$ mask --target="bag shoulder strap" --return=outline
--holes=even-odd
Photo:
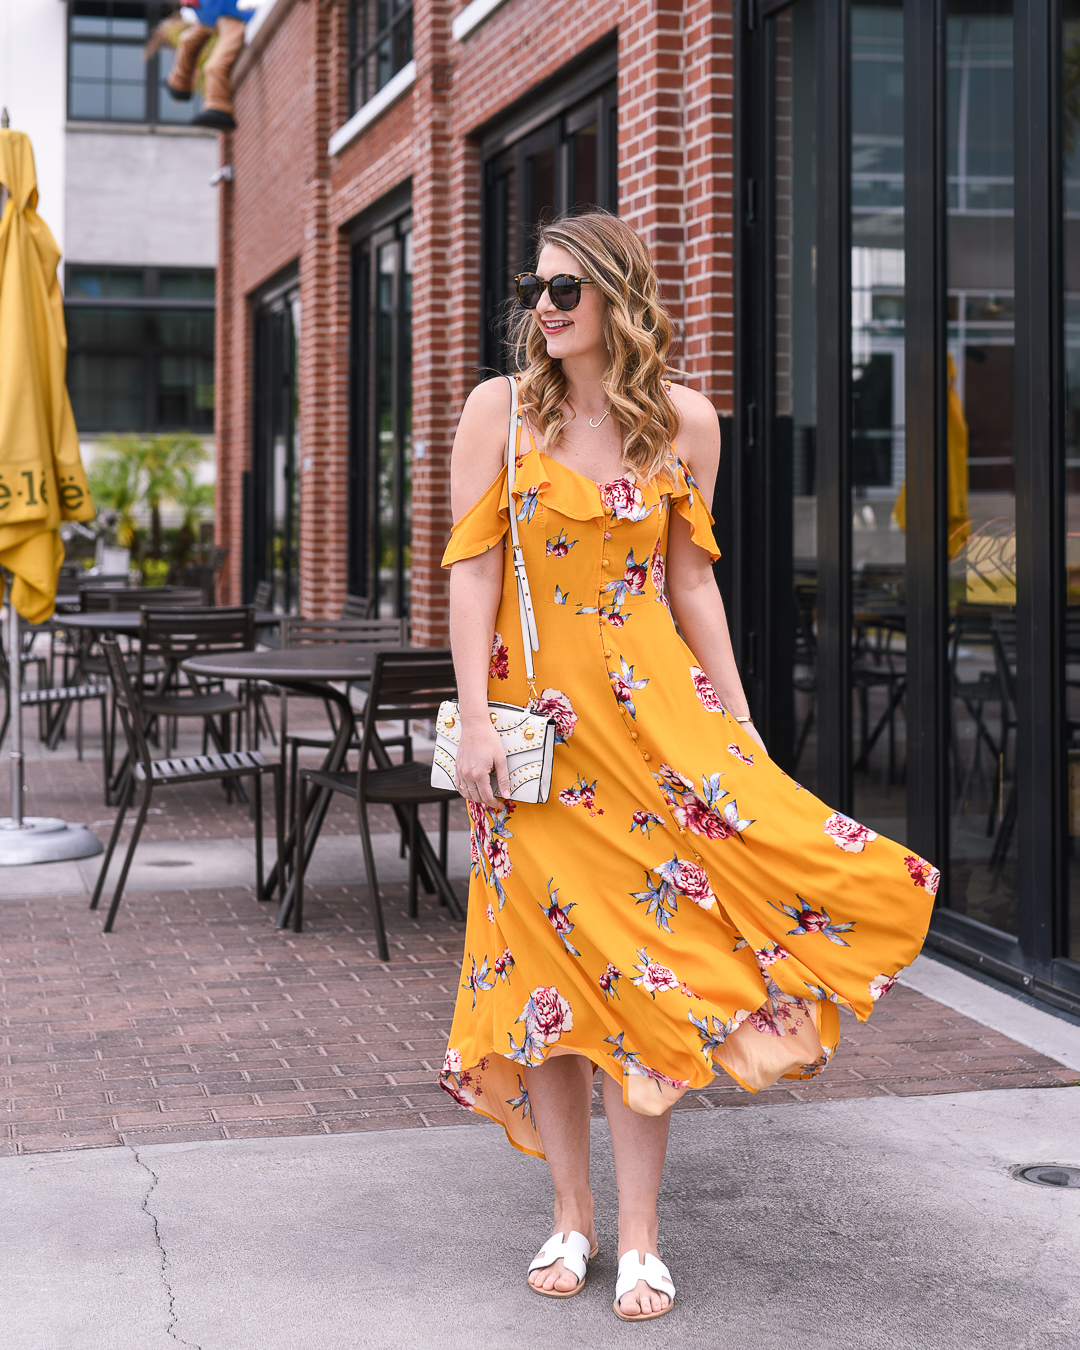
[[[507,377],[510,385],[511,399],[507,446],[507,502],[513,560],[519,604],[519,612],[527,680],[534,698],[536,694],[533,686],[535,675],[532,654],[539,650],[537,626],[523,553],[520,542],[517,516],[512,494],[512,484],[516,471],[517,454],[520,443],[522,423],[517,380],[512,375]]]

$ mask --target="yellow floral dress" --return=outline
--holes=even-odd
[[[716,559],[712,519],[686,466],[645,485],[626,477],[601,486],[534,448],[517,455],[513,496],[538,624],[537,689],[558,730],[551,793],[545,805],[506,803],[496,810],[472,807],[472,869],[462,978],[440,1085],[461,1104],[501,1123],[515,1147],[543,1157],[522,1071],[558,1053],[580,1053],[623,1084],[627,1105],[649,1114],[664,1109],[686,1089],[708,1086],[718,1066],[752,1092],[783,1077],[808,1078],[826,1066],[838,1040],[838,1003],[864,1018],[922,946],[939,877],[931,864],[828,807],[772,763],[724,707],[673,622],[665,593],[665,555],[672,511],[688,521],[694,541]],[[492,701],[528,702],[514,574],[506,549],[503,592],[491,654],[489,692]],[[507,529],[506,469],[454,528],[442,565],[502,547]]]

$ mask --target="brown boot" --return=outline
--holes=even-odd
[[[195,24],[186,28],[181,35],[177,46],[173,68],[165,82],[172,95],[183,102],[191,98],[197,76],[199,56],[206,44],[213,35],[213,29],[201,24]]]

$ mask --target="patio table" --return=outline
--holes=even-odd
[[[206,678],[248,680],[261,679],[293,692],[322,698],[336,705],[339,712],[337,729],[321,768],[338,773],[344,766],[354,730],[354,712],[348,696],[348,684],[371,677],[377,653],[410,650],[394,644],[334,644],[325,646],[309,646],[276,651],[216,653],[189,658],[182,667],[186,672]],[[265,893],[269,896],[278,887],[282,898],[275,926],[282,929],[291,914],[295,877],[286,882],[285,869],[280,858],[267,879]],[[308,864],[330,802],[330,792],[320,788],[314,808],[305,813],[309,825],[304,842],[304,862]],[[424,831],[420,831],[418,864],[428,878],[436,874],[437,858]],[[291,823],[286,841],[285,859],[294,856],[296,822]],[[375,747],[375,757],[388,759],[385,751]],[[395,807],[400,823],[405,826],[404,814]]]
[[[141,612],[136,611],[105,611],[83,612],[68,614],[55,614],[55,621],[58,626],[75,630],[93,631],[131,637],[139,635],[141,624]],[[254,618],[254,628],[277,626],[285,616],[279,613],[267,611],[256,611]],[[168,607],[168,613],[183,612],[183,607]],[[145,608],[154,609],[152,601]]]

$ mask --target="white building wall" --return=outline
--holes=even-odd
[[[71,262],[122,265],[215,267],[217,262],[217,190],[208,183],[218,164],[217,134],[196,128],[172,128],[70,123],[67,129],[67,260]]]
[[[63,253],[65,248],[66,68],[66,38],[67,6],[59,0],[0,0],[0,105],[8,108],[11,128],[26,132],[32,140],[39,191],[39,210]]]

